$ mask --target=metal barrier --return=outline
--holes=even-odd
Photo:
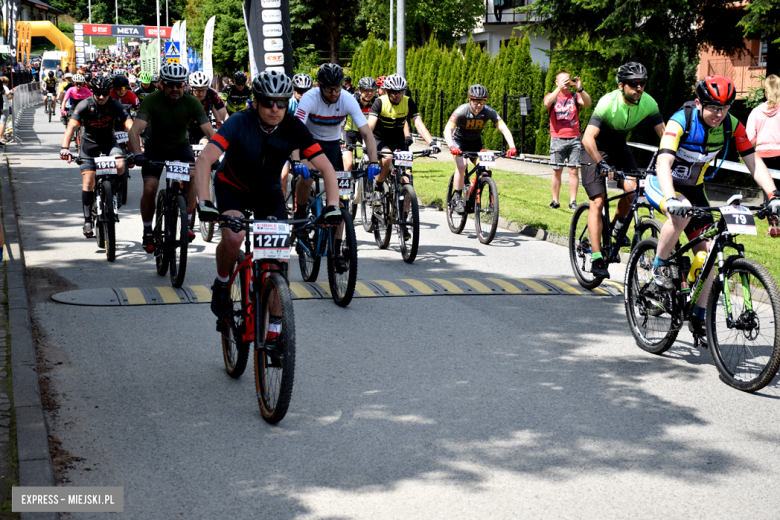
[[[19,126],[25,110],[42,102],[41,91],[41,86],[39,82],[34,82],[18,86],[12,92],[13,96],[11,111],[12,123],[11,128],[12,132],[11,141],[21,144],[23,142],[19,134]]]

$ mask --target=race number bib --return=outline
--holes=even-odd
[[[351,172],[336,172],[338,181],[339,191],[339,195],[342,197],[349,197],[351,194]]]
[[[290,227],[288,223],[282,222],[273,222],[262,221],[253,223],[253,259],[286,259],[290,258]]]
[[[491,167],[495,166],[496,159],[495,158],[495,154],[492,152],[478,152],[479,164],[484,167]]]
[[[115,132],[115,137],[118,144],[120,144],[127,143],[129,139],[128,137],[128,133],[126,132]]]
[[[723,218],[726,222],[728,232],[732,234],[757,235],[757,231],[754,218],[750,210],[743,206],[722,206],[720,210]]]
[[[408,151],[396,151],[393,153],[394,163],[395,166],[408,167],[413,167],[413,153]]]
[[[99,157],[94,159],[96,170],[96,175],[117,175],[117,170],[116,159],[113,157]]]
[[[178,161],[166,161],[166,175],[168,179],[173,180],[185,181],[186,182],[190,180],[189,165],[185,163]]]
[[[194,157],[199,157],[205,146],[206,145],[200,144],[196,144],[198,145],[192,145],[192,149]]]

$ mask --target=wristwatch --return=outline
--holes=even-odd
[[[584,91],[584,87],[583,89],[582,87],[578,89],[579,94],[580,93]]]

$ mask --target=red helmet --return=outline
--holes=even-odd
[[[382,88],[384,87],[384,83],[386,78],[386,76],[381,76],[377,78],[376,77],[376,81],[377,87]]]
[[[718,106],[731,105],[734,101],[736,97],[736,91],[733,83],[731,79],[723,76],[715,75],[708,76],[699,82],[696,86],[695,92],[697,97],[703,105],[716,105]]]

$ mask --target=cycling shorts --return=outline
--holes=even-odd
[[[403,136],[400,141],[384,141],[377,139],[377,152],[384,150],[386,148],[392,151],[400,150],[403,151],[407,151],[407,147],[405,144]]]
[[[335,170],[343,170],[343,162],[341,154],[341,148],[340,141],[337,140],[333,141],[323,141],[317,140],[316,142],[319,144],[323,152]]]
[[[478,152],[483,149],[483,145],[481,140],[460,140],[453,137],[453,144],[464,152]]]
[[[82,173],[95,171],[95,166],[93,158],[103,155],[113,156],[119,158],[124,157],[124,152],[115,140],[100,144],[95,143],[89,140],[83,139],[79,156],[83,161],[80,167]]]
[[[150,161],[179,161],[191,163],[196,162],[190,143],[182,143],[172,150],[157,150],[148,143],[145,147],[144,154]],[[141,167],[142,178],[155,178],[159,180],[162,174],[163,166],[146,164]]]
[[[353,131],[347,131],[345,137],[345,141],[348,146],[352,146],[358,144],[363,144],[362,138],[359,132]]]
[[[706,195],[703,184],[692,186],[674,186],[676,193],[685,197],[694,206],[709,207],[710,203]],[[665,199],[656,175],[648,175],[645,189],[645,193],[648,200],[655,209],[662,211],[664,210]],[[703,217],[692,217],[684,230],[689,239],[697,236],[700,231],[715,221],[710,213]]]
[[[221,214],[231,210],[240,211],[246,218],[251,211],[253,219],[267,219],[270,215],[281,221],[287,221],[288,217],[283,194],[281,189],[271,190],[265,190],[257,192],[239,189],[228,183],[215,179],[214,187],[218,210]]]
[[[600,195],[607,193],[606,178],[599,173],[598,169],[598,165],[583,147],[581,154],[581,183],[591,201]],[[609,165],[618,170],[625,171],[636,171],[637,167],[633,156],[627,145],[623,145],[612,149],[608,152],[599,149],[599,151],[603,158]],[[623,179],[618,180],[618,187],[623,189]]]

